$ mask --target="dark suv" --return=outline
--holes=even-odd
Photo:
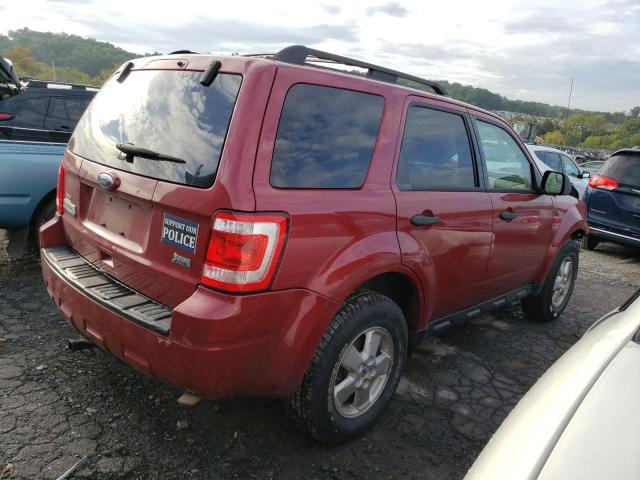
[[[640,148],[618,150],[606,161],[597,174],[591,176],[584,200],[588,209],[589,235],[583,239],[583,246],[590,250],[594,249],[601,240],[611,241],[617,243],[640,247]]]
[[[272,56],[255,57],[184,54],[141,59],[125,64],[101,90],[78,124],[66,151],[59,177],[57,215],[41,229],[42,269],[48,292],[70,324],[87,338],[144,373],[205,397],[252,395],[286,397],[287,412],[305,430],[323,442],[339,442],[358,434],[374,422],[395,391],[409,350],[421,339],[490,310],[522,300],[525,311],[534,320],[548,322],[558,317],[569,301],[578,267],[579,240],[586,232],[584,205],[571,195],[571,183],[565,174],[549,171],[542,175],[513,130],[495,114],[449,99],[437,84],[382,67],[295,45]],[[367,77],[317,66],[320,60],[366,69]],[[432,93],[397,85],[399,79],[431,89]]]
[[[23,82],[15,82],[15,76],[3,79],[0,72],[0,139],[43,142],[67,143],[76,124],[89,103],[99,88],[80,85],[34,80]],[[0,64],[0,70],[6,72],[7,68],[2,69]],[[8,63],[4,62],[5,68]]]

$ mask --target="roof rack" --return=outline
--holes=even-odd
[[[74,90],[79,90],[83,91],[90,90],[99,89],[100,87],[95,86],[52,81],[32,79],[30,78],[23,78],[23,81],[27,81],[27,86],[31,88],[60,88]]]
[[[440,95],[446,96],[447,94],[444,88],[435,82],[380,66],[350,58],[314,49],[301,45],[292,45],[281,50],[273,56],[274,59],[290,63],[303,65],[307,64],[308,57],[311,57],[311,61],[316,60],[356,67],[367,69],[366,77],[373,79],[390,83],[397,84],[399,79],[404,79],[430,87],[434,92]]]

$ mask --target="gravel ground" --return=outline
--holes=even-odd
[[[36,257],[11,262],[0,254],[0,478],[56,478],[85,454],[89,460],[74,478],[109,479],[290,478],[342,479],[361,478],[405,478],[460,479],[511,408],[542,373],[581,336],[592,322],[624,301],[640,283],[640,252],[604,243],[595,252],[582,252],[578,281],[570,305],[559,321],[547,326],[526,321],[519,306],[480,318],[444,335],[424,342],[410,359],[396,397],[380,423],[363,437],[341,447],[329,448],[317,445],[295,430],[287,420],[278,401],[252,398],[223,401],[204,401],[194,407],[181,407],[175,402],[181,392],[146,377],[98,350],[72,353],[66,349],[65,340],[76,336],[61,318],[45,293]],[[4,244],[0,231],[0,252]]]

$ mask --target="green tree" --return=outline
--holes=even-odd
[[[547,144],[560,145],[565,145],[565,138],[561,131],[557,130],[553,130],[555,131],[548,132],[542,135],[543,142]]]

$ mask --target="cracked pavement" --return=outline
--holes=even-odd
[[[592,322],[624,301],[640,284],[640,252],[604,242],[595,252],[582,252],[578,281],[569,306],[560,319],[552,324],[536,324],[526,320],[518,305],[482,317],[421,344],[410,359],[397,393],[379,424],[361,438],[340,447],[323,447],[306,438],[288,422],[278,400],[248,398],[219,401],[203,401],[193,407],[182,407],[175,402],[181,392],[142,375],[97,349],[73,353],[66,348],[67,339],[77,337],[57,313],[42,284],[38,259],[30,258],[10,262],[0,255],[0,479],[55,479],[86,454],[88,461],[73,478],[110,479],[289,478],[345,479],[358,478],[419,478],[440,479],[461,478],[512,407],[554,361],[578,340]],[[4,244],[0,231],[0,250]]]

